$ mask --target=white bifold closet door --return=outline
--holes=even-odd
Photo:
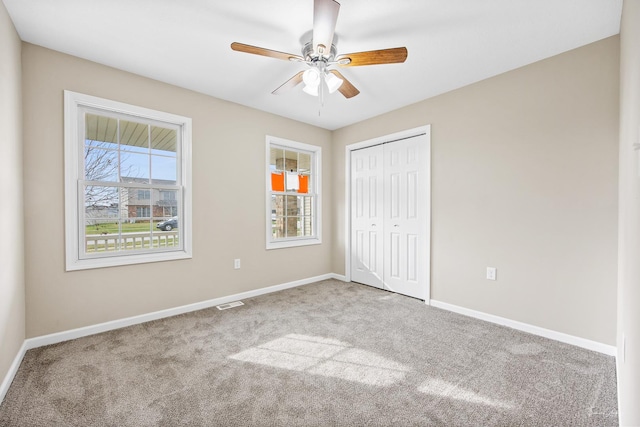
[[[351,156],[351,280],[357,282],[422,299],[427,299],[429,267],[429,161],[428,138],[425,134],[396,141],[352,151]]]
[[[351,152],[351,280],[357,282],[384,289],[383,282],[383,197],[383,144]]]

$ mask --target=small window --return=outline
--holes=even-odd
[[[160,195],[161,200],[171,200],[175,201],[176,199],[176,193],[172,191],[162,191],[161,190]]]
[[[321,147],[311,145],[268,136],[266,141],[267,177],[267,201],[266,205],[267,227],[267,249],[272,249],[317,244],[321,243],[321,181],[320,177],[321,165]]]
[[[187,258],[191,258],[191,172],[191,119],[81,94],[65,91],[65,182],[66,260],[67,270],[83,269]],[[168,232],[157,225],[175,217],[180,226]]]

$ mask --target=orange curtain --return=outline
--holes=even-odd
[[[272,191],[285,191],[285,173],[271,172],[271,181]],[[298,193],[308,193],[309,177],[305,175],[298,175],[299,184]]]
[[[272,191],[284,191],[284,173],[271,173],[271,179]]]
[[[310,177],[303,175],[299,175],[299,188],[298,192],[301,193],[308,193],[308,178]]]

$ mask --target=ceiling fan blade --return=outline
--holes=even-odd
[[[271,93],[275,95],[283,93],[291,89],[299,84],[304,80],[302,79],[304,71],[301,71],[295,75],[280,86]]]
[[[304,61],[301,56],[277,51],[246,44],[235,42],[234,41],[231,45],[232,50],[236,51],[264,56],[283,60],[298,61]]]
[[[397,47],[399,48],[394,48],[361,52],[341,55],[336,58],[336,60],[340,66],[356,66],[373,65],[395,63],[401,63],[406,60],[408,53],[406,47]],[[346,63],[342,63],[346,60],[350,61]]]
[[[313,36],[312,36],[314,52],[318,54],[324,54],[328,55],[330,51],[333,39],[340,6],[335,0],[314,0],[314,6],[313,29]]]
[[[359,94],[360,92],[356,87],[351,84],[341,73],[336,70],[330,70],[329,72],[333,74],[344,81],[338,89],[338,91],[346,98],[351,98]]]

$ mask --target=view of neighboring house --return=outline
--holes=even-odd
[[[89,225],[120,220],[124,222],[134,223],[151,219],[161,219],[173,217],[178,215],[178,195],[176,190],[157,188],[123,188],[122,193],[122,203],[120,203],[115,192],[111,201],[108,197],[99,202],[88,204],[85,208],[85,218]],[[174,185],[176,181],[160,180],[152,180],[151,186]],[[146,179],[123,177],[124,181],[131,183],[136,182],[148,184]]]
[[[178,215],[178,205],[177,203],[178,195],[176,190],[162,189],[161,188],[143,189],[132,188],[130,189],[125,189],[126,197],[123,197],[124,201],[122,208],[123,218],[128,218],[131,222],[135,222],[137,218],[147,219],[151,217],[156,218],[166,218]],[[156,179],[151,182],[151,186],[175,185],[175,181],[163,180]],[[122,178],[128,182],[143,182],[146,184],[148,180],[142,180],[138,178]]]

